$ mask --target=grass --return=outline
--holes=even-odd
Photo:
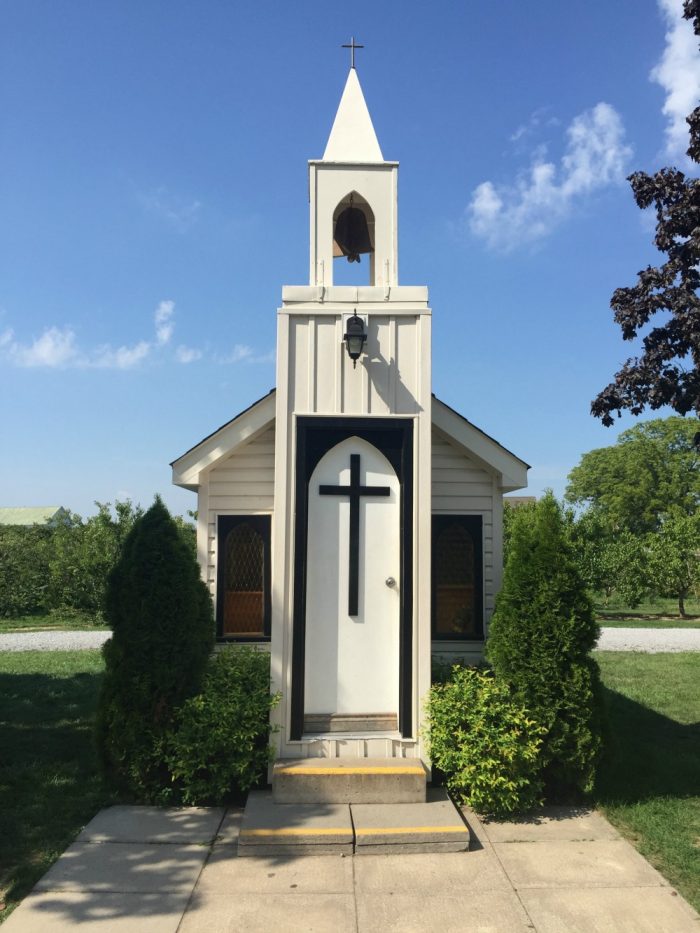
[[[92,725],[103,665],[99,651],[74,651],[70,652],[21,652],[0,654],[0,902],[7,906],[0,912],[0,922],[5,918],[99,809],[113,801],[99,774],[92,738]]]
[[[594,608],[601,624],[613,627],[666,628],[672,627],[691,628],[700,628],[700,600],[691,596],[685,600],[685,611],[689,618],[685,619],[681,618],[678,611],[678,603],[676,599],[660,598],[645,601],[634,607],[627,606],[613,596],[606,604],[600,593],[594,595]]]
[[[89,630],[93,631],[108,630],[107,626],[99,622],[93,617],[82,614],[55,612],[38,615],[31,615],[14,618],[0,618],[0,634],[36,631],[64,631]]]
[[[604,682],[611,726],[606,757],[600,768],[595,795],[597,803],[611,821],[696,909],[700,910],[700,689],[700,653],[654,654],[601,652],[596,654]]]

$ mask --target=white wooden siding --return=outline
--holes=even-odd
[[[216,528],[218,515],[272,513],[274,505],[274,454],[275,430],[272,426],[241,447],[211,470],[208,475],[208,540],[206,580],[213,598],[216,598],[216,572],[217,550]]]
[[[495,536],[501,532],[497,529],[494,535],[494,498],[500,494],[495,482],[495,475],[470,458],[461,448],[453,444],[438,430],[432,429],[432,514],[461,514],[482,516],[483,540],[483,570],[485,627],[486,631],[494,608],[495,593],[501,577],[495,563],[500,550],[498,546],[494,547]],[[483,656],[483,642],[433,640],[432,645],[432,655],[440,660],[470,664],[478,662]]]

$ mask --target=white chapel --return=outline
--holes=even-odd
[[[197,557],[214,602],[219,641],[252,644],[271,653],[272,689],[283,696],[275,713],[278,758],[422,758],[423,704],[431,682],[431,659],[474,661],[480,659],[501,578],[503,494],[526,487],[528,465],[432,394],[431,351],[432,318],[427,287],[398,284],[398,163],[384,160],[354,66],[349,74],[322,159],[309,161],[310,237],[309,284],[283,287],[277,327],[276,388],[173,461],[173,483],[198,493]],[[366,263],[370,272],[367,286],[334,285],[334,270],[347,261]]]

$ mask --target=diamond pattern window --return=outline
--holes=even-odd
[[[265,640],[269,638],[270,608],[270,516],[220,516],[218,524],[218,565],[217,630],[220,638],[239,640]]]
[[[450,640],[481,639],[483,634],[482,516],[442,515],[433,517],[432,586],[432,620],[433,638]]]

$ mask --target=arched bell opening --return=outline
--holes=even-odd
[[[338,203],[333,214],[333,254],[334,262],[334,284],[375,284],[374,246],[375,242],[375,217],[370,205],[358,192],[353,190]],[[366,258],[366,264],[363,269],[362,257]],[[368,274],[363,270],[369,268]]]

